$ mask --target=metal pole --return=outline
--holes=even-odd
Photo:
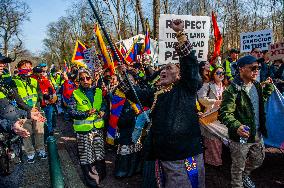
[[[117,61],[120,66],[122,64],[120,59],[111,40],[105,28],[103,23],[98,14],[91,0],[88,0],[88,1],[95,16],[95,17],[99,24],[109,45],[110,45],[111,49],[114,53],[114,55]],[[145,116],[147,123],[150,123],[150,120],[148,116],[143,109],[143,107],[139,99],[131,81],[130,81],[127,73],[125,72],[124,71],[126,79],[130,86],[134,94],[138,104],[141,108],[141,110]]]
[[[51,187],[54,188],[64,188],[64,184],[62,172],[60,163],[58,153],[57,147],[56,140],[53,136],[49,136],[47,139],[47,143],[49,160],[49,169],[50,173]]]

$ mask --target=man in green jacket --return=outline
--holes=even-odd
[[[265,125],[265,120],[264,103],[273,90],[271,78],[261,84],[256,81],[257,76],[260,68],[255,57],[250,55],[242,57],[238,61],[239,74],[235,78],[230,86],[223,92],[223,99],[220,110],[219,117],[220,121],[228,127],[229,138],[231,139],[230,148],[232,161],[231,172],[231,183],[233,188],[249,187],[251,188],[256,187],[249,177],[251,171],[255,169],[261,165],[264,159],[264,146],[262,136],[267,136],[267,131]]]

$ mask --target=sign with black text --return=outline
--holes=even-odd
[[[268,50],[269,45],[272,43],[273,43],[273,32],[270,28],[269,30],[262,30],[254,32],[242,33],[240,35],[240,39],[241,45],[240,52],[251,52],[253,48],[259,48],[262,50]]]
[[[278,42],[280,43],[271,44],[269,47],[270,56],[270,60],[274,61],[275,60],[284,59],[284,42]]]
[[[196,56],[199,61],[207,61],[208,47],[209,36],[210,24],[210,17],[206,16],[197,16],[183,15],[165,14],[161,14],[159,21],[159,52],[158,65],[170,63],[179,63],[179,57],[177,53],[174,48],[174,44],[177,43],[176,32],[170,28],[171,21],[176,19],[180,19],[184,21],[184,31],[193,47]]]

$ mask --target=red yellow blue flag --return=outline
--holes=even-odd
[[[145,36],[144,43],[142,47],[141,53],[144,54],[144,53],[149,54],[151,54],[150,45],[150,31],[148,25],[146,31]]]
[[[72,58],[72,62],[78,65],[79,66],[87,67],[85,63],[84,62],[85,58],[84,57],[84,50],[86,49],[85,45],[78,40],[77,39],[75,46],[74,52]]]
[[[100,32],[98,24],[96,24],[95,27],[94,31],[97,37],[98,41],[101,51],[103,57],[107,63],[108,67],[110,70],[112,75],[115,74],[115,69],[113,61],[112,61],[108,50],[105,44],[102,36]]]

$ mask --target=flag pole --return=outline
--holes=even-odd
[[[103,23],[98,14],[91,0],[88,0],[89,3],[96,19],[98,22],[102,30],[107,41],[111,48],[111,49],[114,53],[115,58],[116,58],[119,65],[122,65],[121,61],[119,57],[111,40],[105,28]],[[129,83],[130,87],[134,94],[138,104],[141,108],[143,114],[144,114],[148,124],[150,121],[149,117],[145,112],[142,105],[134,88],[132,83],[129,79],[129,77],[126,71],[124,72],[127,82]]]

